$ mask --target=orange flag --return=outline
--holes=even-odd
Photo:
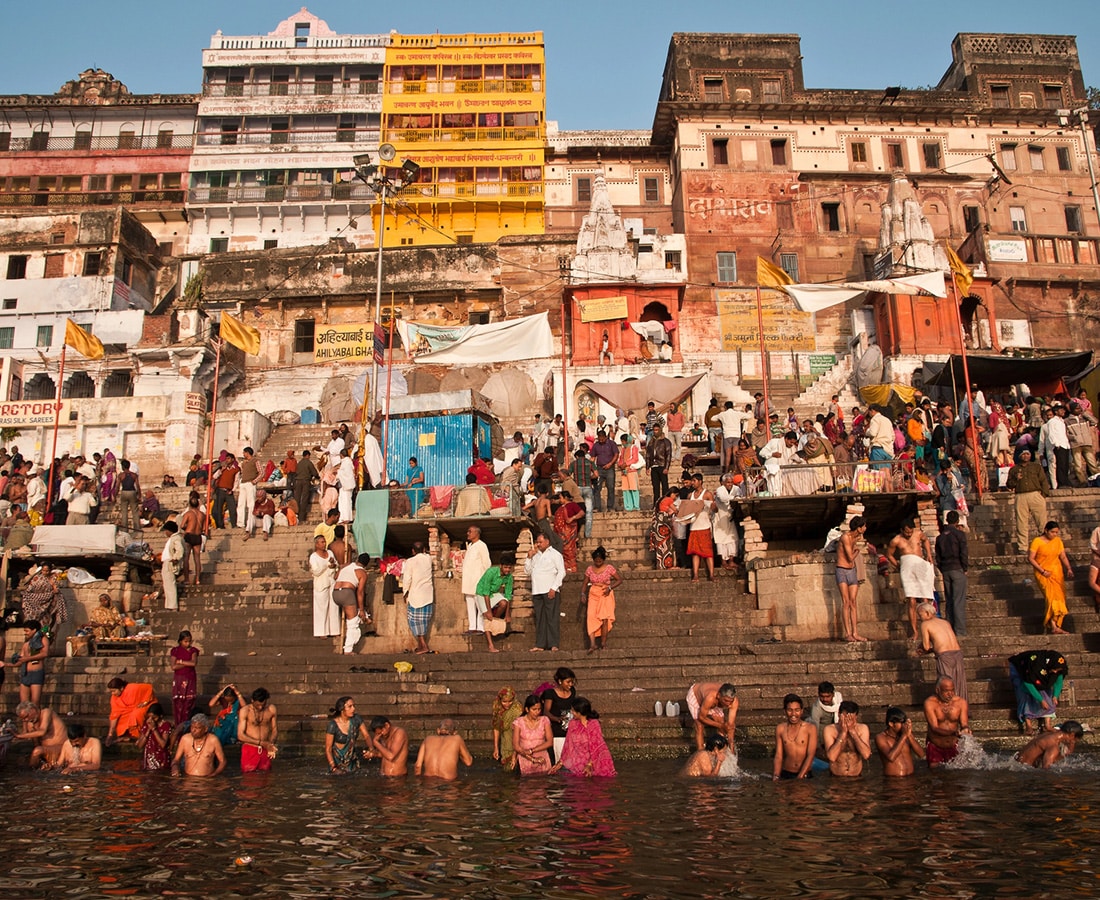
[[[72,348],[87,358],[94,360],[104,358],[104,347],[101,341],[75,323],[71,319],[67,319],[64,344]]]
[[[958,289],[961,296],[965,296],[969,294],[974,278],[972,271],[961,260],[950,245],[945,245],[950,266],[950,269],[955,278]]]
[[[794,283],[794,279],[783,269],[763,257],[757,256],[757,283],[763,287],[780,287]]]

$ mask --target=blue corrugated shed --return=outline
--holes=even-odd
[[[478,414],[467,411],[461,413],[390,418],[387,454],[387,470],[391,478],[404,482],[407,476],[409,456],[415,456],[425,474],[425,485],[429,487],[437,485],[464,485],[466,473],[474,458],[475,448],[484,448],[484,455],[491,454],[491,423]]]

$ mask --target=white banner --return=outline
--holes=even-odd
[[[397,326],[407,353],[413,361],[461,365],[493,363],[555,356],[553,336],[548,323],[548,313],[544,312],[533,316],[487,324],[450,327],[416,323],[398,320]]]

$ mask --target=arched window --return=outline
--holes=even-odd
[[[133,396],[133,381],[131,372],[126,370],[119,370],[110,373],[103,382],[102,392],[101,396],[106,398],[111,397],[126,397]]]
[[[63,388],[62,397],[70,399],[85,398],[93,398],[95,395],[95,385],[91,378],[84,372],[76,372],[68,379]]]
[[[24,391],[24,400],[47,400],[56,398],[56,385],[53,379],[48,375],[44,373],[37,373],[27,382]]]

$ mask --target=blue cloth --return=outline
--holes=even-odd
[[[407,490],[407,493],[411,507],[411,515],[415,517],[418,509],[421,504],[424,493],[423,487]],[[410,466],[407,471],[406,484],[418,478],[423,479],[424,473],[422,467],[418,466]]]
[[[416,637],[421,637],[426,635],[431,622],[434,609],[434,603],[419,608],[407,607],[407,621],[412,635]]]

